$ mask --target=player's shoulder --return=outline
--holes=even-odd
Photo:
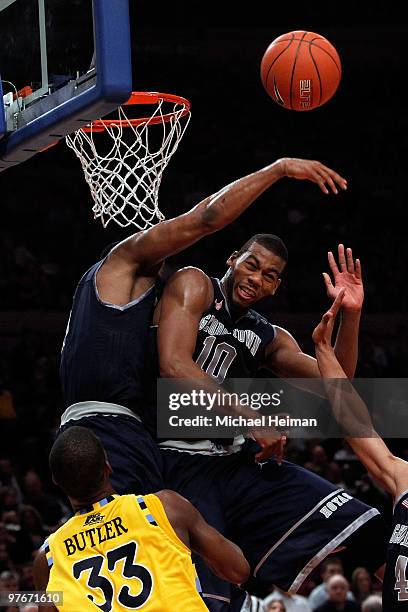
[[[175,491],[170,489],[162,489],[151,494],[158,498],[162,503],[164,505],[171,505],[175,507],[180,507],[191,506],[190,502],[185,498],[181,495]]]
[[[212,282],[209,276],[201,269],[193,266],[188,266],[178,270],[167,280],[166,285],[167,292],[188,294],[190,296],[200,297],[205,301],[211,300],[214,292]]]
[[[266,317],[262,315],[258,312],[254,310],[250,309],[247,314],[247,317],[253,321],[256,326],[259,326],[269,330],[275,334],[276,334],[276,326],[269,321]]]
[[[192,281],[206,284],[211,283],[210,277],[201,269],[197,267],[193,266],[186,266],[182,268],[173,273],[168,282],[190,282]]]
[[[169,489],[163,489],[151,495],[159,499],[170,521],[173,519],[188,519],[192,512],[194,514],[194,507],[188,500],[178,493]]]
[[[286,329],[280,326],[276,325],[274,325],[274,327],[276,335],[277,340],[278,340],[284,343],[288,342],[292,343],[296,341],[295,337]]]
[[[395,497],[394,508],[398,502],[407,501],[406,508],[408,508],[408,462],[403,459],[399,457],[394,457],[394,463]]]

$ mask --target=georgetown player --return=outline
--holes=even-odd
[[[244,582],[249,574],[249,566],[240,549],[207,524],[197,510],[186,500],[172,491],[165,490],[144,496],[138,495],[117,495],[108,479],[112,471],[100,441],[88,428],[72,427],[59,436],[50,453],[50,466],[54,481],[61,487],[70,499],[75,515],[47,539],[35,562],[34,571],[37,590],[62,591],[64,600],[58,609],[72,611],[100,609],[104,612],[119,610],[142,610],[146,612],[196,612],[207,610],[197,589],[199,585],[191,558],[190,548],[199,553],[219,576],[236,583]]]
[[[296,592],[309,573],[331,552],[345,545],[358,563],[376,570],[383,564],[383,551],[379,544],[367,553],[366,538],[380,543],[384,528],[378,511],[345,494],[343,490],[300,467],[286,462],[280,467],[274,459],[262,465],[254,463],[253,444],[237,440],[230,446],[211,440],[186,441],[168,440],[161,443],[166,485],[182,494],[198,507],[208,521],[230,537],[241,547],[251,566],[252,582],[248,588],[267,588],[274,584],[283,590]],[[221,280],[210,278],[200,270],[188,267],[176,273],[168,282],[155,314],[160,373],[164,378],[199,379],[207,389],[217,390],[225,377],[238,378],[255,377],[260,367],[268,367],[276,376],[292,378],[319,378],[320,373],[315,359],[303,353],[294,338],[285,330],[271,324],[252,308],[260,300],[277,292],[288,256],[286,247],[278,237],[259,233],[228,259],[228,271]],[[335,350],[348,376],[352,377],[356,366],[358,330],[363,298],[360,264],[354,262],[351,250],[339,245],[339,268],[331,252],[329,262],[335,283],[325,274],[326,287],[332,299],[343,287],[347,289]],[[210,610],[226,610],[230,597],[229,587],[208,575],[206,568],[200,568],[199,574]],[[255,455],[261,462],[271,455],[270,446],[266,446]],[[326,504],[336,509],[332,512],[327,511]]]
[[[140,403],[142,373],[147,337],[155,300],[155,283],[164,259],[229,224],[248,208],[256,198],[277,181],[285,177],[309,180],[318,184],[324,193],[337,193],[337,188],[346,189],[346,182],[340,175],[316,161],[283,158],[268,166],[234,182],[204,200],[188,212],[131,236],[112,249],[106,258],[93,265],[85,274],[77,287],[62,352],[60,373],[66,410],[61,419],[62,429],[76,424],[91,428],[101,439],[114,471],[112,481],[118,493],[137,491],[149,492],[162,488],[160,453],[138,418]]]
[[[328,379],[326,389],[332,404],[334,414],[339,422],[349,435],[346,440],[373,478],[393,496],[394,508],[392,523],[392,534],[387,548],[385,573],[383,585],[383,610],[388,612],[408,609],[408,463],[402,459],[393,455],[384,442],[374,430],[369,414],[362,400],[351,384],[345,381],[346,376],[338,361],[331,345],[331,338],[335,318],[344,298],[340,293],[329,311],[323,317],[313,334],[316,350],[316,355],[322,378]],[[340,378],[342,385],[335,384]]]

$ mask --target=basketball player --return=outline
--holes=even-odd
[[[69,322],[63,346],[60,372],[66,409],[61,420],[61,430],[76,424],[91,428],[101,439],[113,469],[112,482],[119,493],[139,491],[148,492],[163,488],[160,453],[138,418],[142,375],[147,337],[155,300],[155,284],[162,264],[165,258],[191,245],[203,237],[219,230],[235,220],[261,194],[278,180],[287,177],[315,182],[325,194],[347,188],[345,179],[319,162],[292,158],[283,158],[272,164],[234,182],[202,201],[187,213],[130,236],[112,249],[107,257],[93,265],[82,278],[76,290]]]
[[[348,433],[353,432],[347,439],[350,446],[373,478],[387,491],[393,496],[394,508],[392,524],[392,533],[388,546],[386,557],[386,566],[383,587],[383,610],[389,612],[407,609],[408,602],[408,463],[399,457],[394,456],[373,428],[372,421],[364,403],[351,384],[344,380],[346,376],[338,361],[331,345],[332,332],[335,319],[342,302],[346,297],[340,293],[313,333],[318,364],[322,378],[328,379],[326,388],[335,416]],[[339,378],[342,382],[341,387],[337,384]]]
[[[284,591],[296,592],[309,573],[331,552],[345,545],[357,563],[376,570],[383,564],[383,549],[374,546],[367,552],[366,539],[380,543],[384,527],[378,511],[343,493],[341,489],[300,467],[286,462],[279,466],[275,458],[260,465],[254,461],[253,443],[238,439],[230,446],[210,440],[187,441],[169,440],[160,442],[163,459],[166,486],[178,491],[192,502],[209,522],[239,545],[250,563],[252,575],[248,588],[250,592],[275,585]],[[255,378],[259,367],[266,367],[279,377],[298,378],[320,378],[320,373],[315,359],[303,353],[295,340],[286,330],[276,327],[251,308],[260,300],[277,292],[288,256],[287,250],[281,239],[270,234],[260,234],[253,237],[228,259],[228,271],[220,281],[195,268],[186,268],[176,273],[167,283],[155,315],[158,353],[161,377],[199,379],[207,389],[217,391],[224,378]],[[332,299],[343,288],[347,288],[335,350],[348,376],[352,377],[356,367],[358,330],[363,298],[360,262],[354,262],[352,251],[339,245],[339,268],[332,253],[328,256],[335,283],[325,274],[326,287]],[[199,574],[207,604],[212,611],[228,609],[230,594],[228,586],[212,578],[206,568],[200,568]],[[256,458],[262,462],[271,455],[270,447],[257,448]],[[335,505],[336,512],[324,513],[329,502]]]
[[[173,491],[165,490],[147,495],[116,495],[109,478],[112,471],[100,441],[88,428],[72,427],[58,437],[50,453],[50,466],[54,481],[59,485],[70,499],[75,515],[47,539],[35,561],[34,571],[37,590],[63,592],[63,602],[57,609],[73,611],[101,609],[105,612],[121,609],[151,612],[195,612],[207,610],[197,589],[198,584],[191,556],[190,548],[200,554],[218,575],[235,583],[246,581],[249,574],[249,566],[240,549],[207,524],[197,510],[186,500]]]

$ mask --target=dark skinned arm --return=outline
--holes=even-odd
[[[278,180],[285,177],[316,182],[324,193],[330,193],[327,184],[333,193],[337,193],[337,186],[345,190],[347,186],[345,179],[329,168],[317,161],[288,158],[283,158],[266,167],[259,170],[232,183],[205,199],[188,212],[175,218],[158,224],[147,230],[136,233],[123,241],[113,249],[97,274],[98,291],[102,300],[118,305],[122,305],[137,297],[150,286],[159,266],[164,259],[186,248],[205,236],[220,230],[239,217],[261,194]]]
[[[249,565],[239,547],[223,536],[206,522],[198,510],[186,499],[173,491],[164,490],[156,493],[162,503],[168,518],[179,538],[192,550],[201,556],[214,573],[220,578],[235,584],[241,584],[248,579],[250,571]]]
[[[49,568],[45,552],[42,550],[40,550],[35,559],[33,567],[34,579],[35,586],[37,591],[46,592],[48,584],[49,578]],[[49,604],[46,606],[39,604],[38,608],[39,612],[57,612],[57,608],[53,605]]]

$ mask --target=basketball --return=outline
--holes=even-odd
[[[285,108],[300,111],[312,110],[321,106],[333,97],[340,83],[342,70],[339,56],[333,45],[324,37],[316,33],[304,31],[293,31],[278,37],[268,47],[262,59],[261,66],[261,76],[262,82],[267,92],[276,103]]]

